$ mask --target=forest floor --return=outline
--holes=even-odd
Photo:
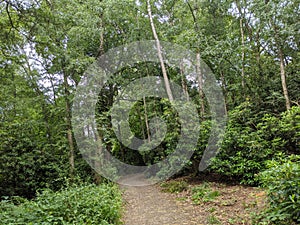
[[[198,178],[180,177],[163,183],[165,186],[172,185],[172,182],[180,185],[182,183],[187,185],[184,191],[177,193],[172,193],[166,192],[164,188],[159,184],[148,186],[122,186],[124,203],[124,212],[123,221],[125,225],[190,225],[195,224],[199,225],[203,224],[251,224],[251,216],[258,212],[264,207],[265,201],[265,193],[261,189],[253,187],[249,187],[236,184],[231,184],[218,181],[204,181]],[[204,186],[206,191],[206,197],[201,194]],[[202,197],[197,201],[197,194]],[[210,196],[210,193],[217,193],[217,195]]]

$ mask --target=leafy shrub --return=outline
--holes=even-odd
[[[120,224],[121,194],[116,186],[109,184],[101,184],[100,186],[92,185],[68,187],[69,188],[59,192],[54,192],[50,190],[45,190],[42,194],[38,195],[36,199],[31,201],[26,200],[18,206],[14,205],[11,201],[2,201],[0,205],[0,221],[4,224],[62,224]]]
[[[184,181],[170,181],[168,182],[164,182],[160,185],[163,189],[163,191],[172,193],[176,193],[183,192],[181,191],[187,190],[188,186],[188,183]]]
[[[269,204],[267,209],[262,213],[261,217],[265,217],[261,220],[270,222],[274,224],[288,224],[288,225],[300,223],[300,156],[291,155],[288,159],[279,162],[273,161],[269,161],[268,164],[269,169],[263,172],[259,176],[264,185],[267,189],[268,193],[268,198]]]
[[[14,196],[16,195],[28,198],[32,198],[35,196],[37,189],[42,189],[47,187],[56,190],[60,189],[64,183],[64,177],[68,176],[69,171],[67,155],[60,154],[63,152],[67,152],[66,147],[66,143],[58,141],[56,144],[47,144],[48,138],[38,134],[42,133],[39,129],[42,129],[39,122],[31,120],[21,122],[0,123],[0,197],[5,196]]]
[[[243,103],[230,112],[230,119],[228,123],[227,130],[223,141],[220,145],[220,149],[219,153],[212,161],[210,169],[213,171],[225,176],[240,180],[242,184],[256,185],[260,182],[256,178],[256,174],[266,169],[266,161],[274,158],[274,156],[283,153],[287,155],[292,153],[299,152],[300,126],[300,107],[294,107],[289,111],[281,114],[281,117],[276,117],[267,113],[261,118],[255,118],[251,109],[251,103]]]

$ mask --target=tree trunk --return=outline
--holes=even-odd
[[[147,138],[149,144],[151,141],[151,137],[149,124],[148,119],[147,110],[147,106],[145,96],[143,96],[143,100],[144,114],[145,122],[146,126]]]
[[[75,169],[75,163],[74,148],[75,150],[74,144],[72,131],[71,116],[71,103],[69,97],[70,99],[69,86],[67,80],[67,76],[65,72],[63,73],[64,81],[64,85],[65,103],[65,111],[66,109],[65,115],[67,131],[67,138],[69,146],[69,155],[70,173],[70,177],[73,178]]]
[[[289,97],[288,92],[286,81],[285,68],[284,64],[284,60],[283,53],[281,48],[279,48],[278,52],[280,60],[280,68],[281,80],[283,92],[285,99],[286,105],[286,109],[289,110],[290,110],[291,106],[290,105],[290,101]]]
[[[200,52],[196,53],[196,69],[197,77],[199,88],[200,104],[201,107],[200,112],[202,119],[204,116],[205,110],[204,101],[203,84],[203,75],[201,69],[201,63]]]
[[[96,139],[97,143],[98,143],[97,150],[97,151],[93,153],[88,157],[94,157],[93,165],[94,167],[93,174],[94,172],[94,181],[96,185],[100,184],[102,180],[102,176],[99,174],[99,170],[101,167],[101,161],[103,157],[102,137],[102,133],[98,130],[97,132],[98,133],[97,135],[95,131],[97,130],[93,125],[93,122],[91,125],[91,130],[93,130],[93,132],[95,136],[92,138]]]
[[[200,105],[200,115],[203,119],[204,116],[205,110],[204,102],[203,83],[203,75],[201,69],[201,64],[200,49],[198,48],[196,55],[196,70],[198,83],[199,87]],[[186,1],[187,4],[192,15],[194,23],[194,29],[199,39],[200,39],[199,32],[200,32],[197,21],[196,16],[192,7],[188,1]]]
[[[100,41],[99,47],[98,50],[97,57],[98,57],[104,54],[104,29],[103,18],[103,14],[102,14],[98,17],[100,17],[101,21],[99,26],[101,30],[100,35],[99,41]]]
[[[256,60],[259,71],[258,74],[260,76],[262,76],[262,71],[263,73],[261,63],[261,50],[260,37],[260,33],[259,35],[260,30],[257,31],[256,40],[255,39],[256,43]]]
[[[281,81],[283,92],[283,93],[285,100],[286,110],[290,110],[291,106],[290,105],[290,101],[288,93],[288,90],[286,82],[285,67],[284,61],[284,57],[282,49],[280,45],[280,42],[277,28],[275,24],[270,21],[270,22],[272,25],[275,32],[275,39],[276,45],[278,49],[278,56],[280,60],[280,69]]]
[[[183,62],[181,62],[180,66],[181,82],[183,91],[185,95],[187,101],[190,101],[188,91],[187,83],[186,79],[184,75],[184,71]]]
[[[99,144],[98,145],[97,151],[96,156],[97,154],[94,164],[94,168],[95,168],[93,172],[94,174],[94,181],[96,184],[100,184],[102,180],[102,176],[97,172],[97,169],[99,169],[101,165],[100,159],[101,160],[102,160],[103,154],[103,148],[102,144],[103,136],[102,131],[98,130],[97,131],[98,135],[96,139]],[[100,34],[99,42],[100,40],[100,42],[97,55],[95,56],[98,57],[99,57],[104,54],[104,32],[103,17],[103,13],[99,14],[100,22],[99,28],[101,29]],[[97,129],[93,127],[94,131],[95,130]],[[102,0],[99,1],[102,2]]]
[[[220,75],[222,83],[222,87],[224,92],[224,103],[225,115],[228,116],[227,105],[227,98],[226,100],[227,96],[227,86],[226,86],[224,73],[221,69]]]
[[[236,3],[240,16],[240,24],[239,22],[240,28],[241,39],[242,49],[242,72],[241,70],[242,81],[241,83],[242,85],[243,90],[245,86],[245,38],[243,26],[243,20],[244,16],[243,16],[241,7],[238,1],[236,1]]]
[[[169,81],[167,74],[166,68],[164,63],[162,54],[161,50],[161,46],[160,41],[156,32],[155,26],[153,20],[151,8],[150,0],[147,0],[147,9],[149,18],[152,31],[154,38],[156,42],[157,49],[157,53],[160,61],[162,71],[165,85],[167,94],[170,101],[173,101],[173,97]]]
[[[245,42],[244,35],[243,24],[243,20],[241,17],[240,22],[240,30],[241,34],[242,50],[242,69],[241,73],[242,79],[242,87],[244,90],[245,84]]]

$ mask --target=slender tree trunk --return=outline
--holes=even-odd
[[[143,136],[143,140],[147,139],[146,138],[144,126],[141,126],[142,131],[141,131]],[[138,110],[138,114],[141,121],[142,121],[142,117],[141,110]],[[147,132],[147,131],[146,130],[146,132]]]
[[[284,61],[283,53],[281,48],[279,48],[278,52],[280,60],[280,68],[281,80],[283,92],[285,99],[286,105],[286,109],[289,110],[290,110],[291,106],[290,105],[290,101],[287,87],[286,80],[285,70]]]
[[[103,140],[101,132],[97,131],[98,134],[95,133],[96,129],[98,129],[93,126],[93,122],[91,125],[91,129],[92,129],[95,136],[92,138],[95,138],[98,144],[97,149],[97,151],[93,154],[93,151],[92,154],[94,155],[90,155],[89,157],[93,157],[95,158],[93,162],[94,162],[94,172],[93,170],[94,176],[94,180],[95,184],[100,184],[102,180],[102,179],[101,175],[97,172],[100,168],[101,166],[101,162],[103,155],[102,140]]]
[[[186,97],[186,100],[189,101],[190,101],[188,91],[187,83],[186,79],[184,75],[184,71],[183,62],[181,62],[180,66],[181,82],[183,91]]]
[[[102,14],[99,16],[101,20],[100,21],[100,25],[99,25],[101,30],[100,32],[100,36],[99,40],[100,42],[98,50],[97,57],[98,57],[104,54],[104,29],[103,18],[103,14]]]
[[[224,92],[224,101],[225,113],[226,117],[228,115],[227,108],[227,86],[226,86],[224,73],[221,69],[220,75],[222,83],[222,85]]]
[[[149,18],[152,31],[154,38],[156,42],[157,49],[157,53],[160,61],[162,71],[165,85],[168,97],[170,101],[173,101],[173,97],[169,81],[167,74],[166,68],[164,63],[162,54],[160,41],[156,32],[155,26],[153,20],[151,8],[150,0],[147,0],[147,9]]]
[[[94,167],[96,170],[92,171],[94,172],[94,181],[96,184],[100,184],[102,180],[102,176],[96,171],[98,169],[96,168],[100,168],[101,164],[100,160],[103,160],[103,148],[102,144],[103,136],[102,131],[98,129],[97,131],[98,133],[97,141],[99,144],[98,146],[96,155],[97,155],[94,163]],[[100,34],[99,42],[100,40],[100,42],[97,55],[96,57],[99,57],[104,54],[104,29],[103,20],[103,16],[102,12],[99,16],[100,20],[99,28],[101,29]],[[124,158],[123,156],[123,160],[124,162]],[[99,1],[102,2],[102,0]],[[94,128],[93,128],[93,129],[97,130]]]
[[[243,20],[241,17],[240,22],[240,30],[241,34],[242,50],[242,69],[241,73],[242,79],[242,87],[244,90],[245,84],[245,40],[243,26]]]
[[[256,61],[258,66],[259,72],[258,74],[261,76],[262,76],[261,58],[261,50],[260,37],[260,33],[259,35],[260,30],[257,31],[256,40]]]
[[[197,77],[199,88],[200,106],[200,115],[203,119],[205,111],[204,101],[203,82],[203,75],[201,69],[201,64],[200,49],[198,48],[196,55],[196,69]],[[192,7],[189,2],[190,1],[186,1],[188,5],[190,11],[192,15],[194,23],[194,29],[199,39],[200,39],[199,33],[200,31],[196,17],[196,16]]]
[[[284,99],[285,97],[285,102],[286,110],[290,110],[291,106],[290,107],[290,102],[287,85],[286,82],[285,66],[284,61],[284,57],[282,49],[280,45],[280,41],[277,28],[275,24],[270,21],[270,22],[272,25],[275,32],[275,40],[278,50],[278,56],[280,60],[280,68],[281,82],[283,91]]]
[[[73,178],[75,169],[75,158],[74,151],[75,149],[74,144],[72,131],[71,116],[71,104],[70,99],[69,86],[67,80],[67,76],[65,72],[64,73],[63,75],[64,81],[65,107],[66,113],[65,111],[65,116],[67,128],[67,138],[69,146],[69,155],[70,173],[70,177]]]
[[[239,24],[240,28],[241,39],[242,49],[242,67],[241,76],[242,80],[241,82],[243,90],[245,86],[245,36],[243,26],[243,18],[244,18],[241,7],[238,0],[236,3],[240,16]]]
[[[149,124],[148,118],[147,105],[146,99],[144,95],[143,96],[143,102],[144,116],[146,128],[147,138],[149,144],[151,141],[151,136]],[[149,77],[149,72],[148,67],[146,67],[147,69],[146,68],[147,73],[147,77]],[[144,89],[144,85],[145,84],[141,83],[143,89]]]
[[[203,75],[201,69],[201,63],[200,52],[196,53],[196,69],[197,77],[199,88],[200,104],[201,107],[200,112],[202,119],[204,116],[205,110],[204,101],[203,84]]]
[[[143,100],[144,114],[145,122],[146,126],[147,138],[149,144],[151,141],[149,122],[148,121],[147,108],[145,96],[143,96]]]

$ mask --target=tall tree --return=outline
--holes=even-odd
[[[169,79],[167,73],[166,67],[165,66],[163,57],[162,52],[162,47],[156,31],[155,25],[153,19],[152,13],[150,0],[147,0],[147,9],[150,23],[152,31],[156,44],[157,49],[157,53],[159,58],[160,63],[163,76],[167,94],[170,101],[173,101],[173,97],[172,92],[170,85]]]
[[[196,56],[196,69],[198,85],[198,88],[200,100],[200,112],[202,119],[204,116],[205,110],[204,101],[203,82],[203,75],[201,65],[200,43],[200,38],[201,36],[196,14],[194,11],[194,10],[189,2],[190,1],[186,1],[188,5],[190,12],[192,15],[193,20],[194,24],[194,32],[196,33],[197,39]],[[195,9],[199,9],[199,5],[195,5]]]
[[[298,47],[297,38],[298,34],[297,30],[297,26],[299,19],[299,8],[295,0],[291,1],[277,0],[279,1],[268,1],[264,2],[254,1],[252,3],[252,8],[255,18],[259,19],[260,28],[265,35],[260,38],[268,44],[264,51],[268,51],[270,55],[272,55],[275,62],[279,62],[278,71],[279,69],[282,90],[283,96],[285,100],[285,107],[288,111],[291,107],[291,101],[289,95],[287,80],[286,68],[287,64],[297,56],[293,53]]]

